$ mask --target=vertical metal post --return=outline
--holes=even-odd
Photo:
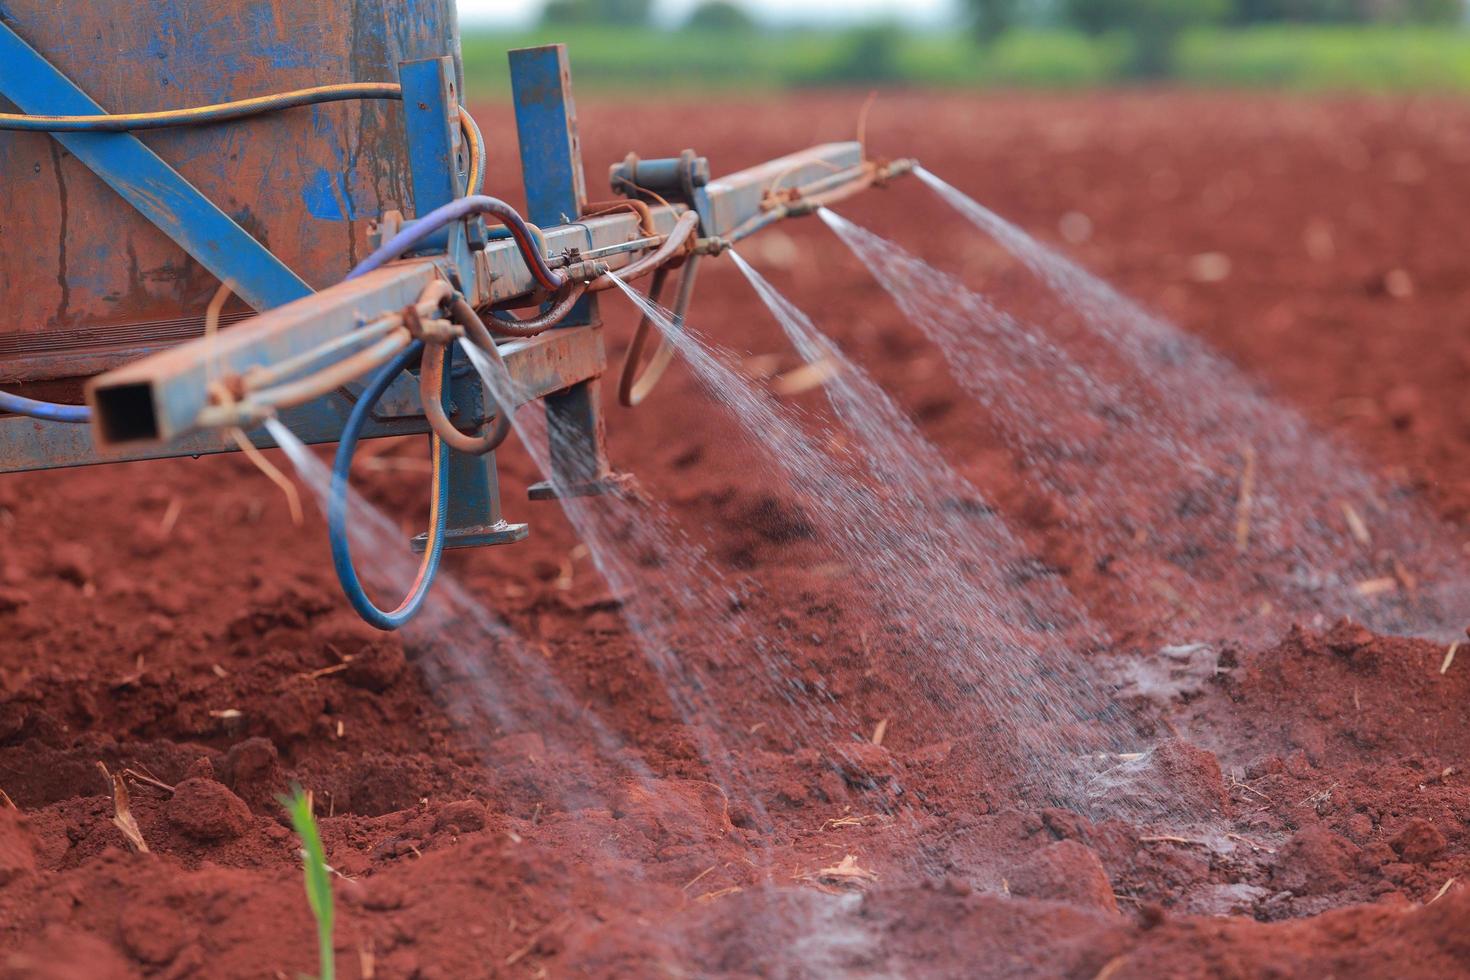
[[[587,198],[566,45],[556,44],[509,51],[509,61],[522,168],[530,221],[543,226],[565,224],[578,219]],[[600,379],[594,378],[546,398],[551,459],[556,479],[569,494],[593,494],[603,492],[610,471],[606,453]],[[595,297],[584,297],[563,322],[563,326],[599,324]],[[531,490],[532,498],[542,499],[555,495],[550,487],[540,483]],[[601,360],[601,337],[597,341]]]
[[[458,109],[459,99],[453,58],[443,57],[403,63],[400,69],[415,215],[419,217],[463,195],[457,162],[459,145]],[[501,513],[494,453],[473,457],[445,448],[450,453],[449,474],[451,488],[445,548],[461,548],[513,542],[527,537],[527,525],[506,523]],[[460,273],[460,289],[474,295],[474,267],[462,223],[458,223],[422,242],[419,251],[449,254]],[[444,391],[446,412],[457,404],[459,417],[479,418],[482,393],[472,370],[457,380],[447,376]],[[424,547],[426,537],[421,535],[413,541],[417,549]],[[446,357],[446,373],[455,359]]]
[[[465,189],[460,178],[457,161],[461,142],[458,115],[459,98],[453,58],[441,57],[403,63],[400,70],[415,216],[421,217],[430,211],[463,195]],[[473,271],[461,225],[456,224],[426,238],[414,251],[424,254],[451,253],[465,283]]]

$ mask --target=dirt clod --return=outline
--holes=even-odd
[[[467,833],[484,829],[486,822],[485,806],[475,800],[463,800],[447,804],[440,809],[434,820],[434,829],[439,830],[450,830],[461,833]]]
[[[1067,902],[1116,914],[1118,908],[1111,883],[1099,857],[1091,848],[1072,840],[1064,840],[1051,843],[1010,868],[1004,875],[1010,892],[1014,896]]]
[[[16,810],[0,807],[0,888],[12,881],[35,870],[34,840],[25,818]]]
[[[253,818],[248,805],[221,783],[197,777],[186,779],[178,784],[166,807],[166,813],[169,820],[186,834],[202,841],[219,841],[237,838],[250,828]]]
[[[84,585],[93,580],[94,570],[94,562],[92,549],[85,545],[75,542],[68,542],[57,545],[52,551],[48,569],[57,577],[78,586]]]
[[[120,938],[125,951],[134,959],[154,967],[166,965],[172,962],[184,946],[192,940],[195,932],[184,920],[180,910],[153,905],[138,904],[129,906],[122,911],[119,921]]]
[[[257,808],[273,805],[276,797],[286,789],[287,780],[281,770],[278,751],[270,739],[258,736],[243,740],[230,747],[220,765],[220,778],[235,794]]]
[[[1445,851],[1446,841],[1442,833],[1429,821],[1422,818],[1415,818],[1401,831],[1393,837],[1390,843],[1394,850],[1404,861],[1419,864],[1428,864],[1439,858]]]
[[[1277,855],[1272,871],[1272,882],[1298,895],[1323,895],[1347,887],[1351,882],[1359,851],[1351,842],[1318,824],[1298,832]]]
[[[14,586],[0,586],[0,613],[10,613],[32,603],[34,599],[30,591]]]
[[[1167,739],[1137,758],[1126,759],[1115,764],[1094,779],[1093,790],[1100,805],[1117,813],[1140,812],[1161,816],[1182,812],[1202,818],[1230,812],[1230,801],[1218,760],[1214,754],[1179,739]]]

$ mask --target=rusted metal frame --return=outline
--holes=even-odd
[[[164,443],[136,444],[109,450],[95,447],[86,427],[13,416],[0,418],[0,472],[18,472],[107,463],[206,455],[236,451],[235,442],[218,431],[195,432]],[[605,361],[600,333],[592,328],[578,328],[511,342],[500,348],[516,388],[531,397],[542,397],[602,373]],[[406,377],[380,403],[373,423],[364,431],[363,438],[422,434],[428,431],[418,399],[416,384]],[[280,413],[282,421],[307,444],[336,442],[353,403],[347,399],[326,399]],[[480,399],[479,381],[467,375],[454,378],[451,388],[456,420],[464,426],[491,421],[494,415]],[[249,433],[253,443],[266,448],[275,445],[262,428]]]
[[[172,439],[193,429],[199,413],[209,402],[206,380],[244,372],[254,366],[268,366],[337,339],[383,313],[395,311],[413,301],[446,260],[425,258],[396,263],[357,279],[327,288],[295,304],[240,322],[212,339],[198,338],[167,349],[97,377],[88,387],[90,400],[97,412],[99,426],[112,416],[113,406],[100,403],[99,395],[122,388],[145,386],[149,410],[157,420],[157,427],[148,427],[137,437]],[[497,301],[527,296],[534,291],[534,280],[513,242],[502,240],[489,243],[484,251],[476,254],[477,277],[489,282],[488,297]],[[639,218],[631,213],[619,213],[547,230],[544,235],[550,253],[610,245],[640,236]],[[666,233],[675,222],[674,210],[655,208],[652,213],[661,232]],[[619,255],[604,259],[613,268],[623,267],[629,256]],[[110,444],[126,440],[109,438],[104,431],[102,440]]]
[[[307,300],[301,311],[275,311],[233,327],[211,342],[200,338],[102,376],[91,385],[92,392],[141,383],[150,386],[158,427],[141,434],[167,440],[188,431],[208,399],[205,387],[206,365],[212,364],[217,376],[296,355],[353,329],[364,319],[406,305],[435,273],[433,261],[400,263],[351,283],[332,287]],[[711,213],[730,221],[761,212],[760,202],[773,185],[796,188],[829,179],[857,144],[836,144],[807,151],[714,181],[704,189]],[[572,250],[596,249],[638,238],[642,234],[637,215],[617,213],[544,229],[546,251],[553,256]],[[487,297],[495,302],[531,295],[535,281],[512,241],[491,241],[476,258],[476,278],[488,283]],[[682,208],[655,207],[651,214],[661,235],[671,230]],[[607,255],[606,262],[615,269],[627,264],[631,255]],[[383,284],[384,293],[361,287],[362,282]]]
[[[312,290],[302,279],[146,145],[130,133],[73,133],[52,135],[135,208],[220,280],[232,282],[238,295],[257,310],[270,309],[309,294]],[[5,24],[0,21],[0,92],[26,113],[70,115],[102,114],[106,111]]]

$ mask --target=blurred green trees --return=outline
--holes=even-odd
[[[691,12],[683,26],[687,30],[724,33],[744,33],[754,31],[757,27],[755,20],[744,8],[731,0],[706,0]]]
[[[1461,0],[1232,0],[1229,21],[1242,25],[1286,22],[1305,23],[1452,24],[1460,19],[1462,12]]]
[[[1024,0],[966,0],[971,18],[972,27],[979,40],[986,43],[996,40],[1019,23],[1024,12]]]
[[[1461,0],[963,0],[975,36],[983,43],[992,43],[1016,26],[1068,26],[1093,35],[1116,34],[1127,38],[1131,52],[1128,68],[1137,77],[1159,77],[1174,73],[1177,42],[1188,29],[1221,22],[1242,26],[1283,23],[1426,25],[1453,25],[1465,16]]]
[[[551,0],[544,8],[542,16],[543,24],[551,26],[590,24],[606,24],[632,27],[649,25],[652,11],[652,0]]]
[[[1132,42],[1131,67],[1133,75],[1144,78],[1164,77],[1173,73],[1175,44],[1186,29],[1222,20],[1227,14],[1230,0],[1062,0],[1063,11],[1070,22],[1087,33],[1100,34],[1116,30],[1127,34]]]

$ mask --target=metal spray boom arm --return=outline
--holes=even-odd
[[[210,382],[277,374],[282,361],[303,365],[313,372],[325,370],[355,353],[349,336],[398,315],[436,278],[455,280],[474,305],[511,304],[536,298],[540,286],[520,248],[509,238],[494,238],[472,254],[473,278],[465,283],[447,254],[400,261],[238,323],[217,336],[188,342],[97,377],[86,388],[98,444],[107,447],[139,442],[167,442],[207,428],[259,421],[246,398],[235,412],[221,408],[212,396]],[[803,213],[838,194],[852,193],[908,169],[906,161],[881,167],[864,161],[856,142],[820,145],[695,187],[694,199],[705,249],[715,251],[783,217]],[[592,264],[615,273],[659,246],[688,206],[664,203],[647,207],[652,229],[632,208],[540,229],[542,252],[553,269]],[[555,331],[505,345],[505,363],[523,390],[545,394],[590,378],[591,359],[571,354],[577,340]],[[453,235],[463,237],[468,229],[459,224]]]

